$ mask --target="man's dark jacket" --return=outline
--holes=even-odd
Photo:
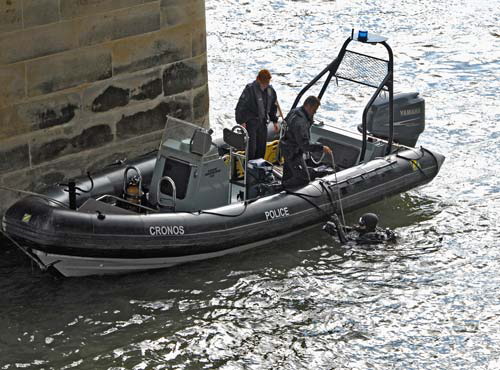
[[[266,90],[262,91],[258,82],[254,80],[254,82],[247,84],[239,99],[239,100],[235,109],[235,117],[238,124],[248,123],[247,124],[267,123],[268,121],[277,122],[277,95],[273,87],[269,85]]]
[[[323,145],[314,143],[310,143],[310,128],[313,122],[312,119],[302,106],[291,111],[285,120],[286,122],[286,129],[285,134],[281,141],[281,146],[284,153],[292,156],[301,155],[306,152],[318,152],[323,150]]]

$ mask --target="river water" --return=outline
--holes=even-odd
[[[386,36],[394,51],[396,91],[419,91],[426,99],[426,129],[418,143],[442,153],[448,157],[438,177],[426,186],[347,215],[348,222],[354,222],[364,210],[378,212],[382,225],[396,229],[402,238],[395,245],[370,248],[341,246],[317,228],[294,238],[239,254],[161,271],[108,278],[58,279],[34,270],[24,256],[11,249],[0,251],[0,369],[106,369],[222,368],[227,369],[296,368],[319,369],[410,369],[500,369],[500,182],[499,106],[497,99],[500,94],[500,4],[499,0],[323,1],[206,0],[212,125],[217,130],[232,125],[236,101],[245,83],[252,81],[260,68],[269,68],[284,111],[288,109],[298,91],[332,60],[353,26]],[[325,97],[317,117],[333,124],[352,129],[360,122],[361,112],[372,90],[340,81]]]

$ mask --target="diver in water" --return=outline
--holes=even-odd
[[[335,214],[331,217],[331,221],[328,221],[322,228],[332,236],[337,235],[341,243],[345,244],[349,242],[354,242],[358,244],[376,244],[386,242],[395,242],[397,235],[391,229],[383,229],[377,226],[379,220],[377,215],[373,213],[366,213],[360,217],[358,225],[350,227],[342,225],[337,215]]]

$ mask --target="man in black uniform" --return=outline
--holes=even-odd
[[[307,185],[310,181],[310,176],[304,158],[304,153],[309,152],[319,152],[323,151],[326,155],[333,153],[328,146],[324,146],[320,144],[310,143],[310,129],[313,122],[313,118],[320,104],[319,99],[314,96],[309,96],[301,107],[296,108],[290,112],[285,120],[286,124],[285,133],[280,143],[281,151],[284,157],[284,162],[282,184],[285,188],[292,188]]]
[[[277,112],[277,96],[274,88],[270,85],[271,75],[267,69],[264,69],[259,72],[255,81],[246,85],[246,86],[240,97],[235,110],[236,122],[246,128],[249,136],[249,151],[248,156],[249,160],[260,158],[264,158],[267,140],[267,125],[269,121],[273,122],[275,131],[279,131]]]
[[[322,228],[331,235],[337,235],[341,243],[345,244],[349,242],[354,242],[357,244],[376,244],[386,242],[395,242],[397,238],[397,234],[389,229],[383,229],[377,226],[379,220],[377,215],[373,213],[365,213],[359,220],[358,225],[352,227],[344,226],[341,223],[337,215],[335,213],[331,218],[332,221],[328,221]]]

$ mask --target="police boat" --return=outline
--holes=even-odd
[[[326,75],[318,97],[324,102],[324,95],[333,77],[372,87],[375,91],[364,109],[358,133],[325,124],[314,124],[311,129],[311,140],[327,145],[334,151],[331,158],[316,158],[315,179],[302,188],[290,190],[280,187],[281,167],[277,140],[269,142],[265,159],[249,161],[246,156],[248,137],[244,127],[224,128],[222,140],[212,139],[212,131],[184,121],[168,116],[158,152],[117,166],[108,167],[96,173],[49,187],[41,194],[32,194],[18,201],[7,210],[2,221],[3,231],[8,238],[43,269],[56,271],[64,276],[77,276],[115,274],[163,268],[179,264],[212,258],[242,251],[299,233],[306,228],[324,223],[331,215],[350,211],[430,182],[439,172],[445,156],[422,147],[416,147],[416,142],[425,125],[425,100],[417,93],[393,94],[393,55],[386,38],[361,31],[353,31],[343,44],[337,57],[306,86],[299,93],[292,108],[296,107],[304,94]],[[385,60],[355,50],[360,43],[380,48],[388,54]]]

